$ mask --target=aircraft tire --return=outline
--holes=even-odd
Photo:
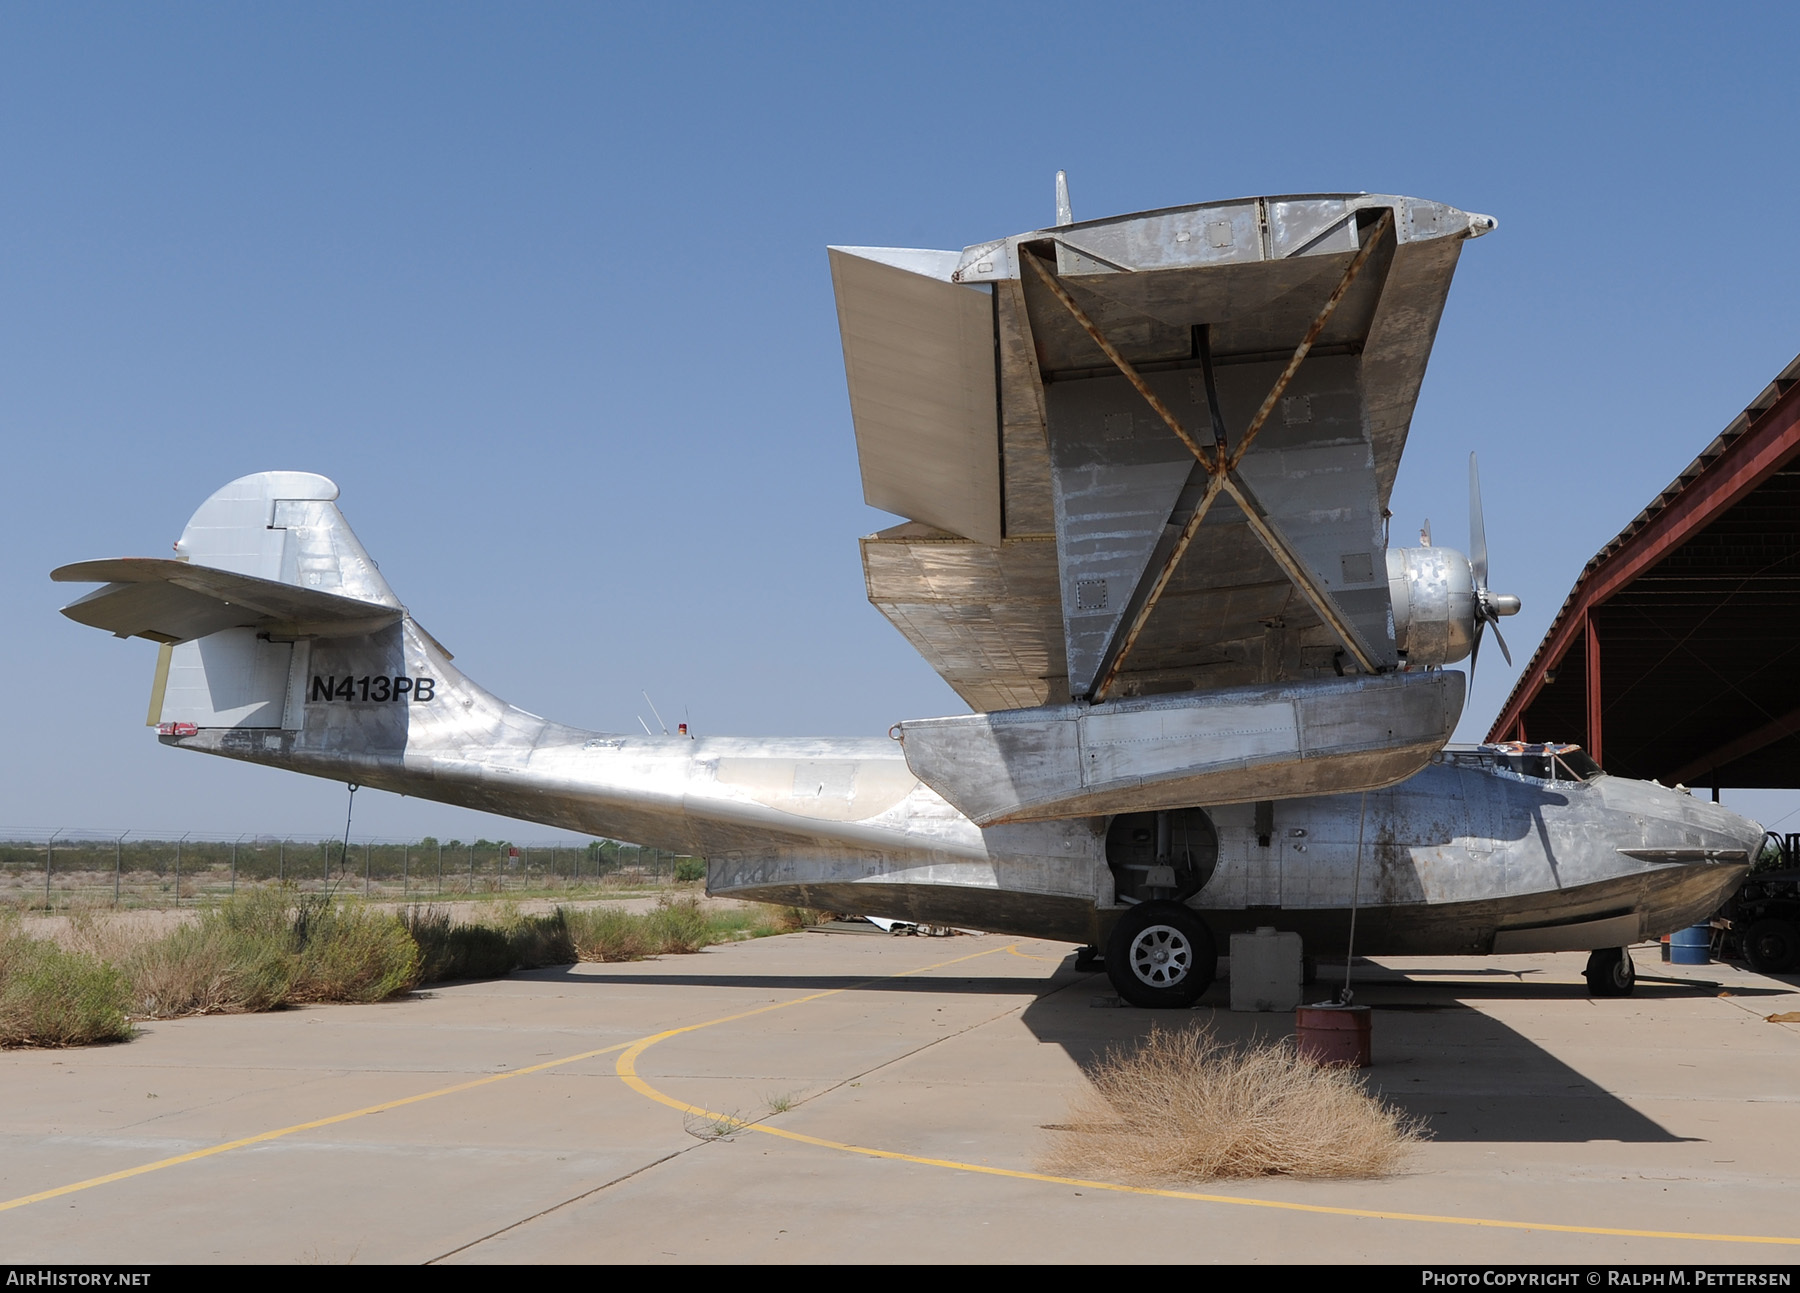
[[[1745,961],[1753,969],[1761,973],[1781,973],[1792,969],[1800,957],[1800,930],[1793,922],[1778,918],[1765,918],[1752,923],[1742,936],[1741,943]]]
[[[1631,994],[1635,986],[1635,968],[1627,948],[1604,948],[1591,951],[1585,972],[1590,997],[1623,997]]]
[[[1128,910],[1108,938],[1103,964],[1111,983],[1125,1001],[1141,1008],[1185,1008],[1191,1006],[1213,982],[1217,971],[1216,940],[1205,922],[1187,906],[1169,900],[1141,903]]]

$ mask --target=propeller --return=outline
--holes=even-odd
[[[1510,652],[1499,629],[1499,618],[1517,613],[1521,606],[1520,599],[1512,595],[1491,593],[1488,584],[1488,563],[1484,521],[1476,456],[1472,451],[1470,458],[1470,561],[1475,597],[1475,636],[1470,657],[1470,673],[1472,682],[1477,662],[1483,628],[1490,624],[1507,664],[1511,666]]]

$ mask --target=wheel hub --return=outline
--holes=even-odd
[[[1157,987],[1171,987],[1187,976],[1192,964],[1193,950],[1189,940],[1178,930],[1168,925],[1155,925],[1144,930],[1133,941],[1131,948],[1131,964],[1136,977],[1144,983]]]

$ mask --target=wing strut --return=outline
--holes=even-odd
[[[1273,524],[1236,468],[1276,407],[1346,293],[1394,223],[1393,209],[1383,210],[1236,445],[1227,453],[1204,328],[1200,335],[1209,405],[1215,424],[1216,456],[1199,444],[1074,299],[1054,273],[1039,257],[1028,252],[1020,256],[1209,475],[1204,493],[1184,519],[1181,514],[1193,489],[1184,490],[1167,525],[1181,529],[1158,569],[1132,593],[1136,611],[1107,653],[1108,659],[1091,699],[1104,700],[1178,565],[1220,492],[1228,494],[1241,510],[1254,533],[1341,641],[1363,671],[1373,674],[1377,669],[1366,648],[1287,540]]]
[[[1135,368],[1104,335],[1049,268],[1036,255],[1026,251],[1019,257],[1036,271],[1044,283],[1159,417],[1210,473],[1218,470],[1215,461],[1194,439],[1175,415],[1149,387]]]

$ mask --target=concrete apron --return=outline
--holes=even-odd
[[[1409,1173],[1387,1180],[1172,1183],[1177,1198],[1032,1177],[1088,1061],[1156,1026],[1209,1023],[1230,1039],[1288,1035],[1293,1015],[1229,1014],[1221,984],[1191,1013],[1092,1008],[1113,995],[1103,976],[1075,974],[1062,945],[992,936],[934,939],[808,932],[627,965],[589,965],[435,989],[405,1002],[151,1023],[129,1045],[0,1055],[0,1204],[188,1154],[200,1157],[0,1210],[0,1250],[21,1262],[815,1261],[883,1260],[1020,1261],[1496,1261],[1791,1262],[1795,1246],[1547,1230],[1541,1226],[1800,1238],[1793,1216],[1797,1029],[1762,1017],[1800,1008],[1791,984],[1721,966],[1665,967],[1640,948],[1637,995],[1603,1002],[1586,997],[1578,954],[1388,962],[1359,973],[1359,1001],[1376,1007],[1372,1084],[1432,1128]],[[210,1155],[210,1147],[335,1117],[332,1121]]]

